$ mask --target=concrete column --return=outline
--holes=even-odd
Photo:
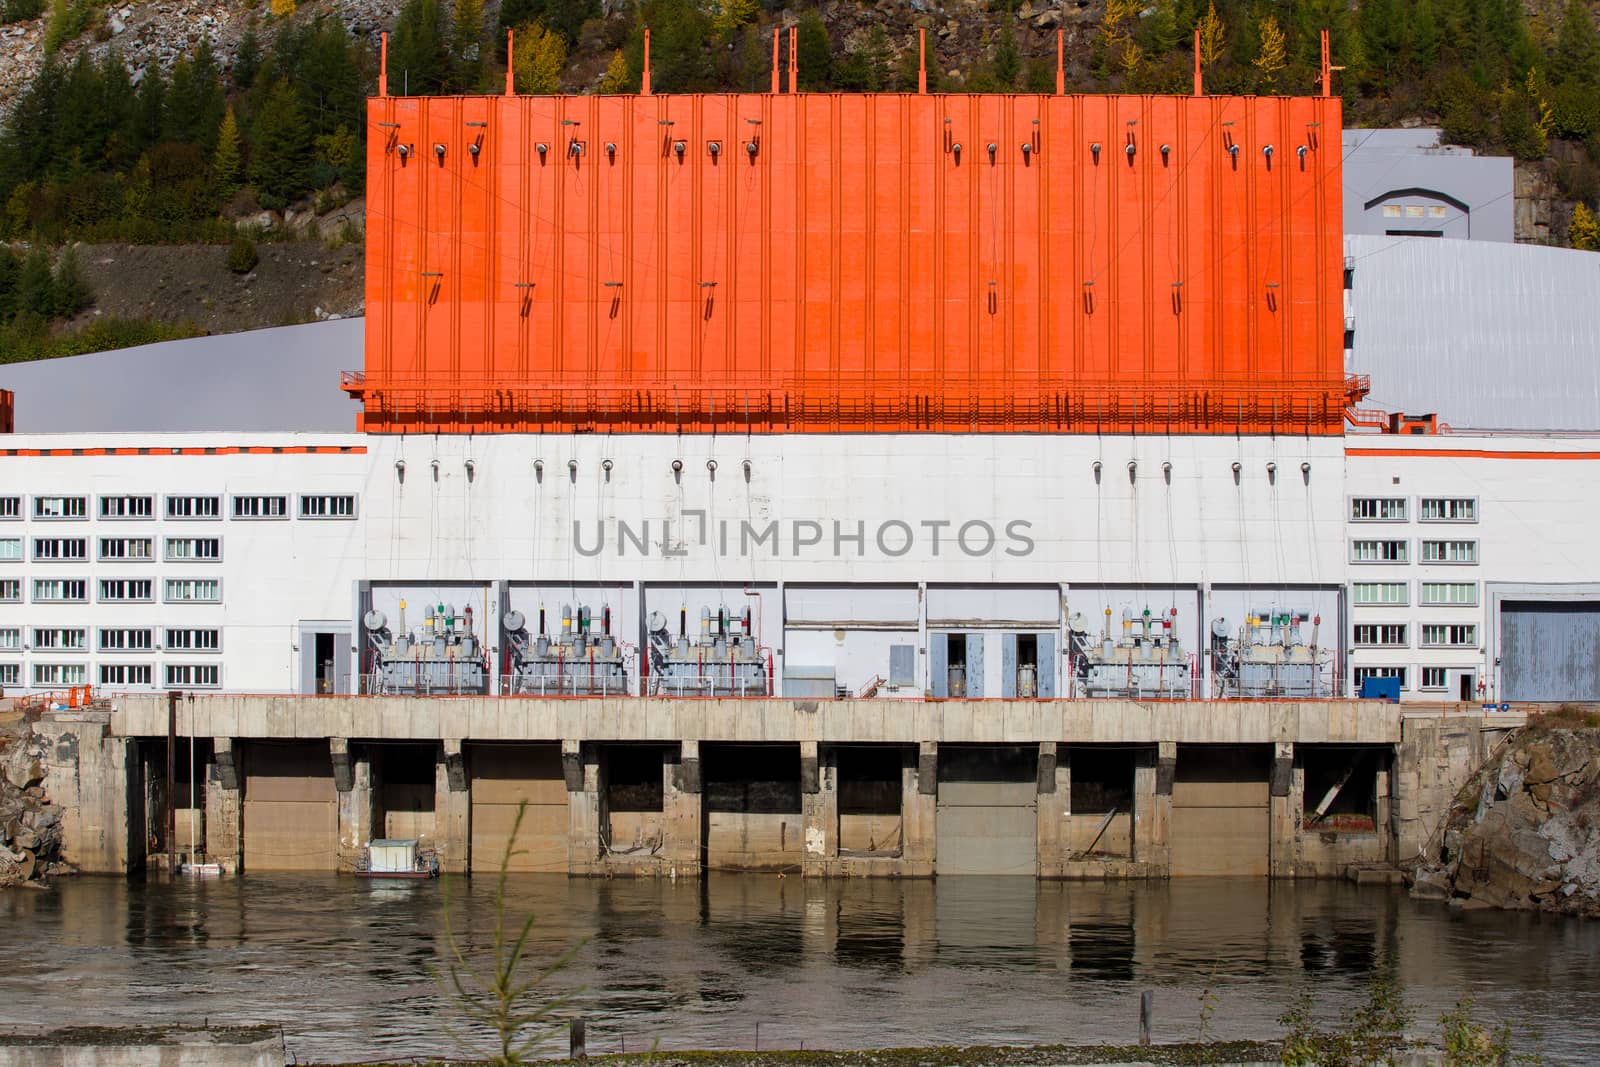
[[[902,772],[902,874],[908,877],[932,877],[935,861],[937,790],[937,742],[922,742],[917,749],[906,748]]]
[[[336,858],[337,870],[346,872],[355,871],[361,851],[373,837],[375,811],[372,765],[368,753],[359,749],[353,752],[347,738],[330,738],[330,754],[333,765],[337,797],[339,837]]]
[[[62,858],[86,873],[128,874],[144,868],[146,839],[143,772],[137,741],[111,736],[108,714],[97,712],[58,712],[45,715],[34,727],[44,750],[37,769],[51,800],[62,808]]]
[[[1170,841],[1173,787],[1177,756],[1177,742],[1159,742],[1155,748],[1140,751],[1135,765],[1134,778],[1134,796],[1133,859],[1151,876],[1171,876],[1171,848]]]
[[[220,863],[226,873],[237,873],[242,862],[242,828],[243,806],[242,780],[233,738],[213,738],[213,761],[208,773],[205,794],[205,853],[208,861]]]
[[[470,793],[462,740],[446,738],[443,742],[442,752],[436,764],[435,801],[435,834],[433,843],[439,859],[441,871],[451,873],[465,873],[470,870]]]
[[[562,760],[569,802],[569,852],[568,869],[570,873],[587,875],[595,872],[600,861],[602,805],[600,770],[597,749],[592,745],[584,745],[579,740],[563,739],[562,744]]]
[[[666,868],[664,872],[672,877],[698,877],[700,873],[703,818],[702,798],[697,741],[684,742],[677,755],[666,749],[663,761],[663,838],[662,859]]]
[[[1037,796],[1037,851],[1038,873],[1041,877],[1060,877],[1069,851],[1067,838],[1069,789],[1065,794],[1060,786],[1063,769],[1060,764],[1060,753],[1056,742],[1041,742],[1039,746]]]
[[[1298,834],[1300,819],[1300,795],[1295,788],[1296,769],[1293,743],[1279,742],[1274,745],[1274,756],[1270,771],[1269,830],[1269,874],[1275,878],[1293,878],[1296,872],[1298,857]],[[1303,769],[1297,769],[1301,779],[1300,790],[1303,794]]]
[[[1381,752],[1375,778],[1375,828],[1383,844],[1385,862],[1393,864],[1397,859],[1397,828],[1392,824],[1391,783],[1391,767],[1393,760],[1393,750]]]
[[[816,741],[801,741],[801,797],[804,846],[802,861],[802,874],[808,876],[824,876],[828,874],[830,865],[838,856],[839,842],[837,748],[820,749]]]

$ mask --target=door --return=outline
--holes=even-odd
[[[1600,601],[1506,601],[1501,604],[1500,620],[1501,701],[1600,701]]]
[[[1267,876],[1269,869],[1270,746],[1183,745],[1179,747],[1172,801],[1171,838],[1172,876]]]
[[[936,874],[941,875],[1037,875],[1037,748],[1029,746],[941,746],[938,756],[939,782],[936,815]]]
[[[335,871],[337,860],[337,798],[327,742],[277,743],[251,741],[245,747],[243,864],[247,871]]]
[[[529,801],[508,868],[520,872],[566,872],[568,864],[569,809],[559,744],[477,744],[470,747],[471,833],[471,869],[475,872],[497,872],[505,855],[521,800]]]
[[[1458,699],[1463,702],[1472,702],[1476,697],[1476,684],[1474,672],[1462,672],[1459,677],[1459,692]]]

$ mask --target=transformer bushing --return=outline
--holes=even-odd
[[[713,610],[709,607],[701,607],[699,636],[689,634],[687,608],[680,608],[677,637],[671,636],[667,616],[654,611],[648,619],[649,641],[649,695],[747,697],[770,695],[770,676],[766,658],[751,631],[751,613],[748,608],[736,618],[725,605]]]
[[[512,695],[614,696],[631,694],[625,651],[612,635],[610,608],[602,608],[599,633],[594,630],[594,617],[588,605],[561,605],[561,632],[553,638],[547,633],[544,607],[539,608],[536,631],[530,633],[526,617],[518,610],[507,611],[502,620],[511,661],[506,692]]]
[[[1148,608],[1137,618],[1128,607],[1123,608],[1121,638],[1112,638],[1109,607],[1105,610],[1106,624],[1098,640],[1091,639],[1088,621],[1079,613],[1069,620],[1072,668],[1081,694],[1089,697],[1143,699],[1179,699],[1191,696],[1191,664],[1175,634],[1176,608],[1167,616],[1153,616]]]
[[[489,675],[486,653],[474,630],[473,610],[469,604],[458,614],[452,604],[426,605],[423,631],[414,634],[405,627],[405,601],[401,600],[398,624],[391,632],[385,613],[373,608],[362,617],[371,658],[365,681],[367,692],[385,695],[447,695],[487,693]]]
[[[1214,619],[1211,628],[1211,651],[1217,696],[1226,697],[1259,698],[1310,698],[1329,695],[1330,687],[1321,681],[1325,651],[1317,647],[1321,616],[1313,616],[1309,640],[1302,640],[1301,625],[1303,612],[1271,612],[1250,614],[1236,635],[1230,631],[1226,619]]]

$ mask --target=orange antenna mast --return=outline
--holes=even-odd
[[[646,27],[643,33],[643,64],[641,86],[641,95],[647,96],[651,95],[650,45],[650,29]]]
[[[1194,65],[1193,96],[1204,96],[1203,83],[1201,37],[1201,31],[1197,28],[1194,33]]]
[[[380,34],[380,68],[378,84],[378,94],[380,98],[388,96],[387,83],[387,55],[388,33],[385,31]]]
[[[779,44],[780,28],[774,27],[773,32],[771,78],[771,93],[777,95],[780,91],[780,61]]]
[[[790,27],[789,36],[789,55],[788,90],[791,94],[797,91],[798,56],[797,27]]]
[[[1331,73],[1334,68],[1331,66],[1330,37],[1328,29],[1321,29],[1320,34],[1321,58],[1320,72],[1321,88],[1321,95],[1326,97],[1331,95]]]
[[[926,43],[926,28],[919,28],[919,59],[918,90],[919,94],[926,94],[927,90]]]
[[[1058,28],[1057,35],[1056,95],[1064,95],[1065,89],[1064,66],[1064,30]]]
[[[514,30],[507,28],[507,64],[505,86],[505,95],[510,96],[515,95],[514,80],[514,58],[513,54],[514,40]]]

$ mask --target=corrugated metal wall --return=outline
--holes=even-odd
[[[1502,699],[1513,701],[1600,701],[1600,601],[1582,602],[1503,601],[1500,608],[1500,647]]]
[[[367,332],[364,392],[367,429],[494,429],[1015,430],[1338,431],[1342,420],[1339,100],[1328,98],[748,94],[743,96],[383,98],[369,106]]]

